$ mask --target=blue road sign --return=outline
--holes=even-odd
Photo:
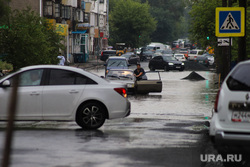
[[[227,8],[223,7],[225,8],[216,8],[216,36],[221,37],[235,37],[244,36],[245,34],[245,9],[241,7],[233,7]]]

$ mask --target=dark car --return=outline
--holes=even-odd
[[[143,60],[151,60],[155,52],[148,50],[144,51],[143,50],[142,58],[143,56]]]
[[[208,67],[209,65],[209,59],[206,54],[202,54],[204,55],[196,56],[198,57],[194,60],[200,64],[204,65]]]
[[[155,57],[151,60],[149,62],[149,68],[152,72],[153,71],[156,69],[164,69],[166,71],[172,70],[176,70],[183,71],[185,67],[183,62],[178,61],[178,60],[171,56],[157,56]]]
[[[134,52],[128,52],[124,54],[120,57],[125,57],[129,63],[130,64],[136,64],[140,62],[140,57],[134,54]]]
[[[100,60],[105,61],[111,56],[116,56],[116,50],[103,50],[100,57]]]

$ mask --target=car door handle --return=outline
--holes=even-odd
[[[73,93],[79,93],[79,91],[77,90],[71,90],[68,92],[72,94]]]
[[[31,94],[31,96],[36,95],[40,95],[40,93],[36,92],[31,92],[30,96]]]

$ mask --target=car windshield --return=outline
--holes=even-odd
[[[107,66],[110,67],[118,67],[127,66],[126,60],[112,59],[111,58],[108,62]]]
[[[235,69],[227,80],[226,82],[230,90],[241,91],[250,91],[250,75],[248,73],[250,70],[250,68],[248,64],[244,64],[244,65],[239,66]]]
[[[108,73],[106,78],[113,80],[113,79],[116,80],[116,79],[123,80],[133,80],[134,78],[133,72],[131,71],[126,70],[122,71],[119,70],[119,71],[110,70]]]
[[[197,51],[190,51],[190,54],[197,54]]]
[[[163,56],[163,59],[166,61],[176,61],[176,59],[174,57],[170,56]]]

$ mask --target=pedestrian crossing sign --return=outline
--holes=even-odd
[[[218,37],[240,37],[245,36],[245,8],[243,7],[218,7],[220,8],[216,8],[216,32],[215,30],[217,38]]]

